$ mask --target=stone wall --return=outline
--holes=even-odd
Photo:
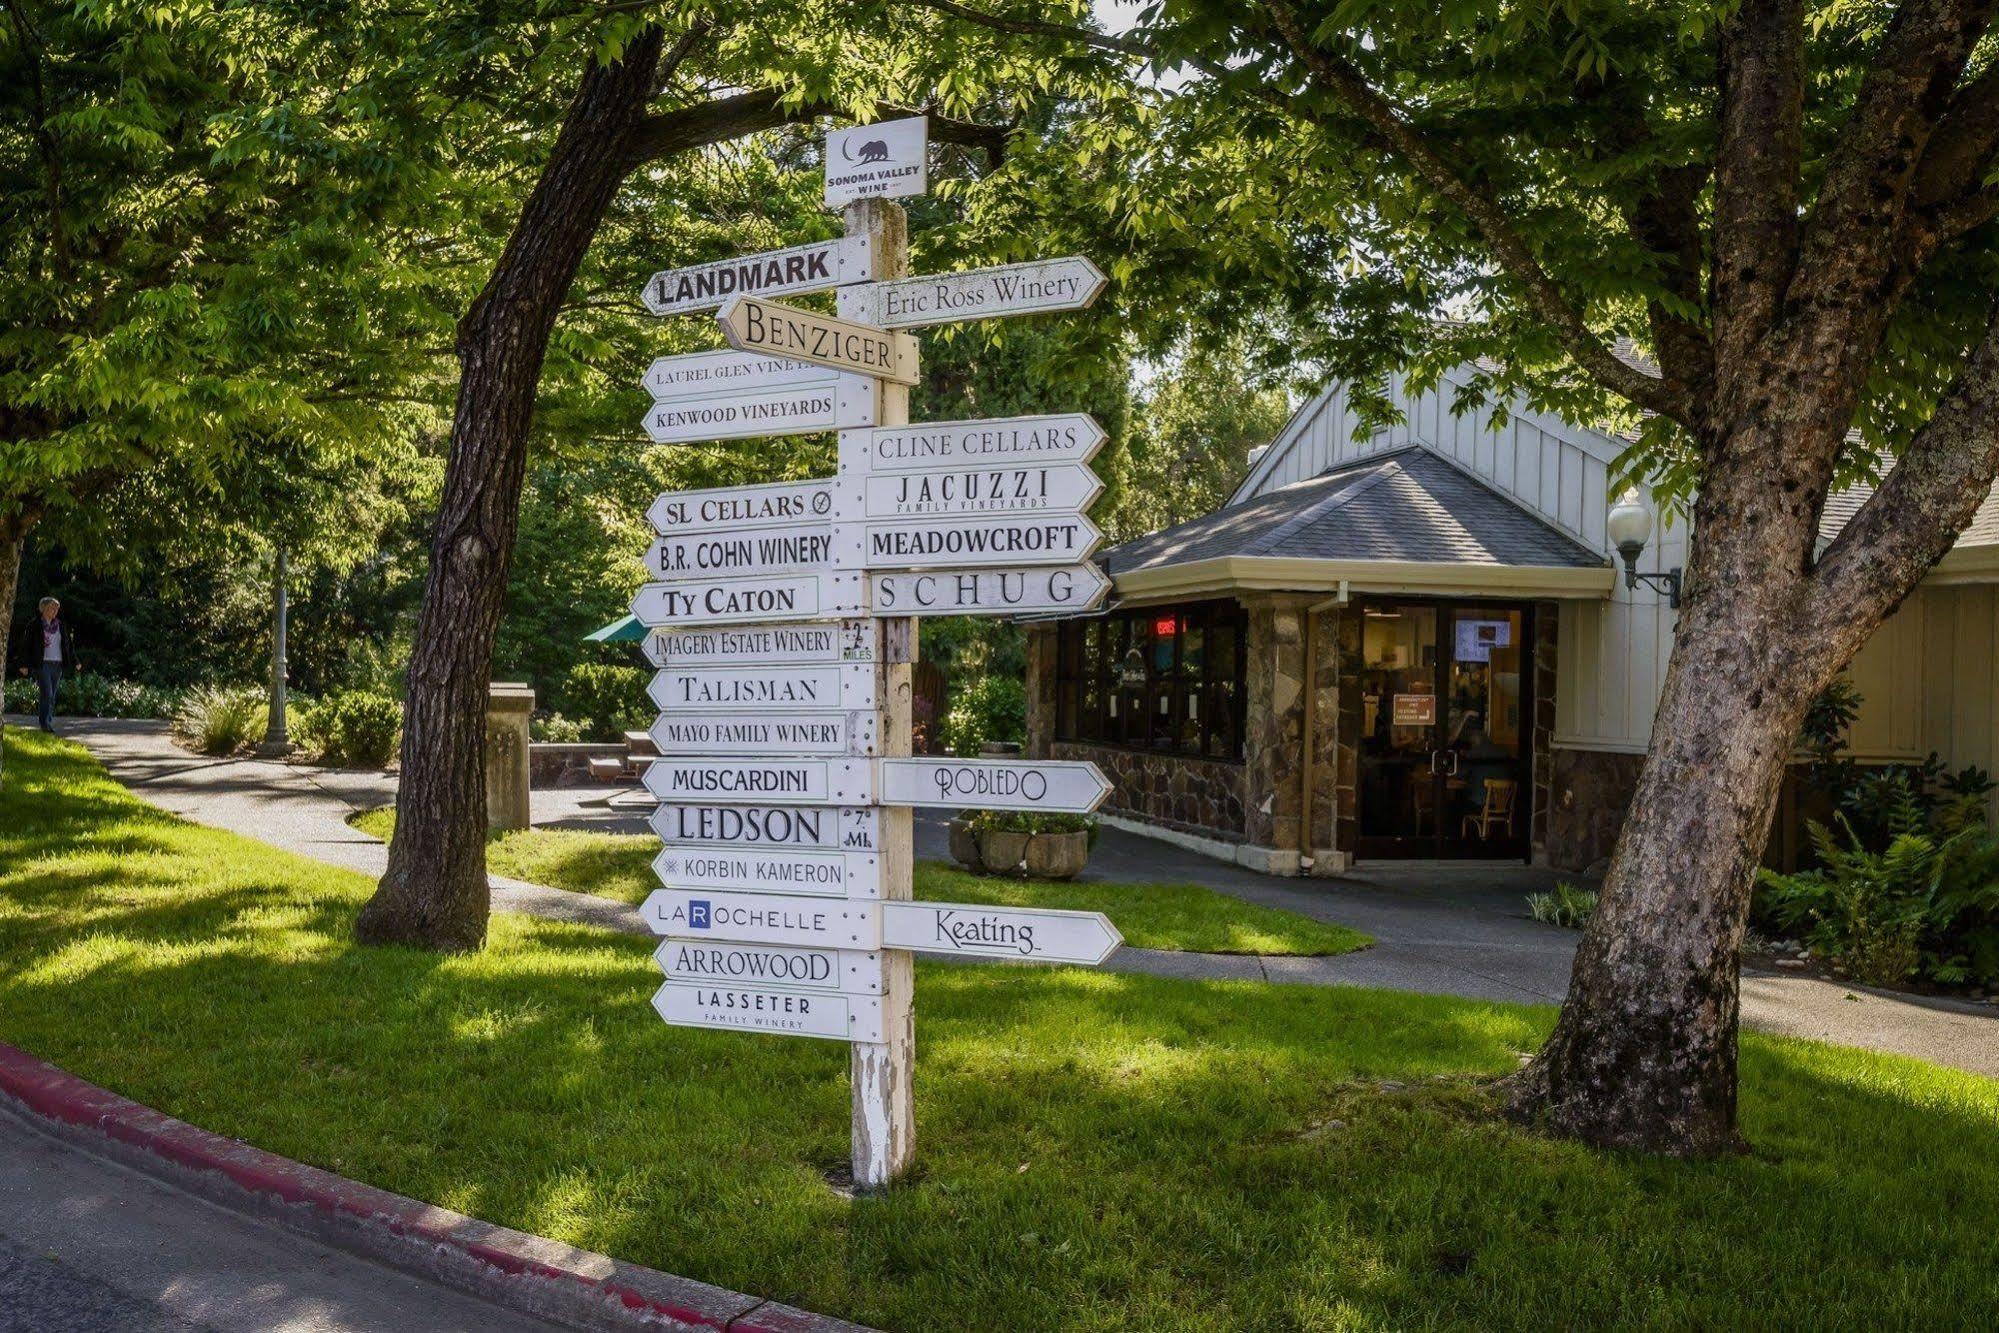
[[[1025,746],[1025,755],[1036,758],[1048,757],[1051,753],[1057,716],[1057,661],[1059,626],[1055,623],[1040,623],[1027,626],[1025,645],[1026,667],[1024,687],[1027,708]]]
[[[536,743],[529,745],[529,779],[531,788],[545,789],[586,785],[620,785],[620,783],[600,783],[591,774],[589,764],[591,758],[613,757],[623,759],[628,749],[623,743]]]
[[[1548,865],[1564,869],[1583,870],[1610,855],[1631,801],[1644,756],[1639,754],[1558,748],[1549,750],[1551,786],[1545,856]]]
[[[1304,599],[1295,596],[1258,594],[1241,598],[1248,613],[1245,732],[1246,840],[1256,845],[1295,852],[1298,846],[1301,793],[1298,768],[1302,760],[1304,648]]]
[[[1075,742],[1053,741],[1046,753],[1050,758],[1094,761],[1114,788],[1101,808],[1102,813],[1126,816],[1227,841],[1242,842],[1246,829],[1243,765],[1167,753],[1149,753]]]

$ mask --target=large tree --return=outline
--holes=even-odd
[[[1511,1088],[1516,1113],[1586,1141],[1696,1156],[1736,1147],[1737,948],[1784,766],[1806,708],[1953,543],[1999,469],[1999,327],[1993,306],[1999,75],[1987,29],[1994,0],[1764,1],[1661,7],[1616,0],[1464,0],[1446,6],[1321,0],[1166,0],[1120,35],[1091,29],[1085,5],[924,0],[930,7],[1045,50],[1081,46],[1125,57],[1158,90],[1150,120],[1094,127],[1099,152],[1124,162],[1131,183],[1098,197],[1137,233],[1184,230],[1211,240],[1216,298],[1189,300],[1190,318],[1237,314],[1247,282],[1270,307],[1320,315],[1292,348],[1368,392],[1392,369],[1429,384],[1445,365],[1476,362],[1480,393],[1640,432],[1625,466],[1692,525],[1686,592],[1647,759],[1554,1035]],[[1880,472],[1895,464],[1844,531],[1822,545],[1818,523],[1832,488]]]

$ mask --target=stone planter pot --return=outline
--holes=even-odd
[[[1085,867],[1089,851],[1089,835],[1085,830],[1072,832],[1035,834],[1031,837],[1025,851],[1027,874],[1036,878],[1063,880],[1072,878]]]
[[[954,818],[947,823],[950,855],[968,870],[979,871],[983,865],[978,836],[969,823],[962,819]]]
[[[984,831],[977,835],[981,861],[986,872],[993,874],[1013,874],[1018,868],[1026,853],[1030,835],[1003,831]]]

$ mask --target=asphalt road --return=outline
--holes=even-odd
[[[0,1333],[187,1333],[191,1330],[252,1333],[341,1333],[383,1330],[544,1333],[555,1327],[316,1242],[274,1224],[238,1215],[43,1132],[14,1111],[0,1106]]]

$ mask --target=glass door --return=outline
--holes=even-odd
[[[1359,857],[1525,859],[1531,844],[1531,611],[1519,605],[1404,603],[1363,603],[1360,672]]]

